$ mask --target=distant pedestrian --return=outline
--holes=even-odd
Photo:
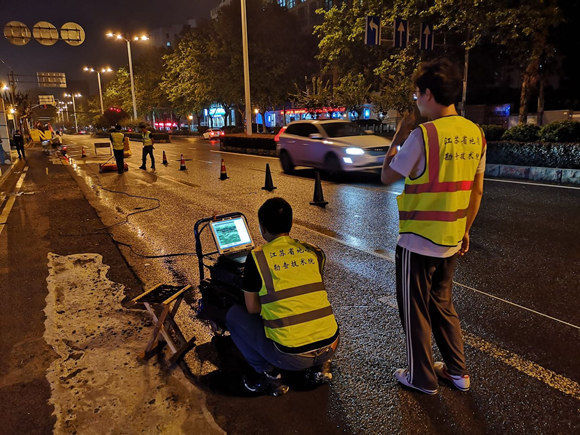
[[[124,141],[125,135],[121,131],[121,126],[117,124],[114,128],[114,131],[110,134],[110,138],[113,148],[113,152],[115,157],[117,168],[118,175],[124,173]]]
[[[18,153],[18,158],[26,160],[25,152],[24,147],[24,137],[21,132],[20,130],[16,130],[14,134],[13,135],[13,141]]]
[[[146,170],[146,159],[149,154],[151,161],[151,169],[155,171],[155,161],[153,153],[154,146],[153,148],[154,143],[151,132],[149,131],[149,127],[146,125],[142,125],[142,137],[143,143],[142,160],[142,164],[140,167],[140,169]]]
[[[483,191],[486,144],[482,130],[474,123],[458,115],[454,103],[458,100],[461,87],[461,77],[455,66],[444,58],[421,64],[413,76],[417,105],[421,114],[432,121],[423,123],[410,134],[399,151],[393,145],[385,158],[381,175],[382,182],[388,185],[405,176],[404,192],[398,197],[399,217],[399,238],[396,250],[396,286],[399,311],[406,337],[407,368],[395,370],[394,376],[401,384],[428,394],[436,394],[438,390],[437,376],[449,380],[458,390],[467,391],[470,387],[470,379],[467,372],[460,323],[452,301],[453,276],[458,254],[463,256],[469,249],[469,232],[479,209]],[[444,362],[433,362],[431,343],[431,332],[443,357]]]

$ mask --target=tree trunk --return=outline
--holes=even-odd
[[[538,96],[537,111],[537,125],[542,127],[543,123],[544,109],[544,79],[543,75],[540,75],[539,82]]]
[[[529,94],[529,89],[530,79],[528,75],[524,74],[522,81],[521,91],[520,95],[518,124],[523,125],[527,123],[527,115],[528,113],[527,106]]]

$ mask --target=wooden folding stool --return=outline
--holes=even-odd
[[[186,353],[195,346],[195,337],[187,341],[175,321],[174,318],[186,293],[192,287],[189,285],[183,287],[163,284],[157,284],[132,300],[133,303],[143,303],[145,307],[152,317],[154,325],[153,333],[151,338],[145,349],[139,356],[146,361],[158,352],[157,344],[160,339],[165,342],[169,348],[172,355],[169,359],[170,364],[177,363],[182,357]],[[161,311],[158,318],[156,314],[156,309]],[[175,339],[171,335],[172,331]],[[160,343],[162,347],[164,343]]]

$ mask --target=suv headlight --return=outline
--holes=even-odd
[[[360,148],[356,147],[348,147],[350,148],[346,148],[345,152],[349,155],[362,155],[364,154],[364,150]]]

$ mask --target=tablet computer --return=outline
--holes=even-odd
[[[229,254],[240,251],[245,251],[254,247],[254,245],[250,233],[248,229],[246,219],[242,216],[237,216],[232,218],[210,222],[211,231],[220,254]]]

